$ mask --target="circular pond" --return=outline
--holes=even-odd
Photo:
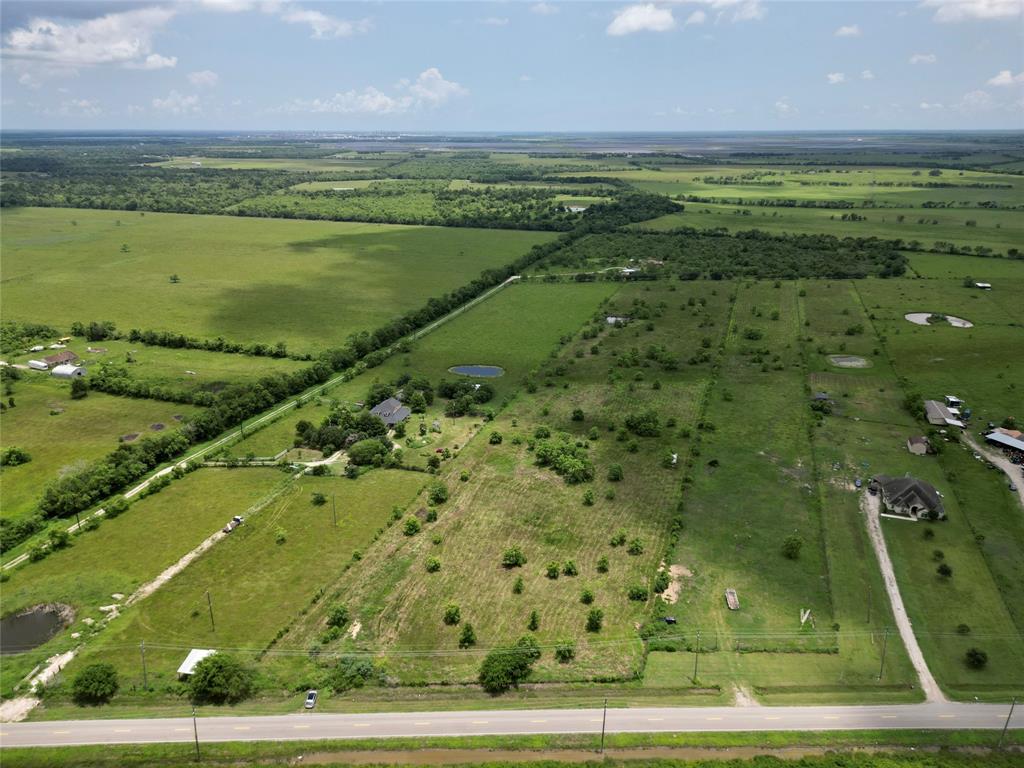
[[[73,617],[72,608],[62,605],[51,604],[38,606],[17,614],[4,617],[0,622],[0,656],[24,652],[43,644],[69,624]]]
[[[474,365],[458,365],[448,368],[449,372],[455,373],[461,375],[473,377],[491,378],[498,377],[504,374],[504,369],[497,366],[472,364]]]
[[[905,319],[917,325],[927,325],[938,324],[944,321],[955,327],[962,328],[972,328],[974,324],[967,320],[953,316],[939,313],[916,312],[904,314]]]
[[[851,355],[829,355],[828,359],[831,364],[838,367],[847,368],[866,368],[872,365],[871,361],[859,356]]]

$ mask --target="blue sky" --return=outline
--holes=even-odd
[[[2,120],[3,128],[284,129],[442,131],[645,131],[1024,128],[1024,0],[916,0],[912,2],[773,2],[769,0],[678,0],[674,2],[386,2],[342,3],[299,0],[193,0],[189,2],[6,1],[2,19]]]

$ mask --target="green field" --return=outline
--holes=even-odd
[[[350,172],[356,174],[372,173],[385,163],[380,160],[364,159],[357,156],[349,156],[313,158],[278,158],[268,157],[234,158],[196,156],[176,157],[169,160],[152,163],[154,167],[182,169],[220,169],[243,170],[331,172]]]
[[[29,463],[0,470],[4,518],[15,518],[31,513],[45,486],[64,472],[106,455],[118,447],[119,439],[126,436],[144,437],[157,434],[156,424],[168,429],[177,428],[179,420],[196,412],[195,406],[148,400],[121,398],[95,392],[80,400],[71,400],[68,381],[58,381],[45,373],[26,371],[24,378],[14,383],[10,397],[17,407],[6,409],[0,417],[0,446],[15,446],[27,450],[33,459]]]
[[[287,478],[273,469],[220,470],[203,468],[175,482],[157,494],[132,503],[126,513],[112,520],[104,520],[96,531],[86,531],[72,539],[72,546],[54,553],[38,563],[30,563],[14,571],[4,586],[4,614],[41,604],[60,603],[73,607],[76,619],[69,629],[31,652],[4,658],[3,689],[4,696],[39,661],[78,644],[68,632],[97,633],[97,642],[126,620],[120,618],[109,628],[104,627],[99,607],[119,602],[112,594],[130,595],[136,588],[152,579],[224,525],[234,515],[243,513],[270,493]],[[82,620],[97,621],[91,628]]]
[[[3,232],[5,317],[68,326],[73,321],[111,320],[124,330],[135,327],[244,342],[286,343],[294,350],[340,345],[350,333],[377,328],[397,316],[470,281],[483,270],[507,264],[552,236],[542,233],[246,219],[228,217],[54,209],[5,210]],[[172,273],[179,275],[181,283],[170,283]]]
[[[1024,238],[1024,219],[1018,211],[951,209],[924,210],[913,208],[894,208],[854,211],[865,220],[842,221],[843,212],[831,209],[744,207],[687,202],[685,212],[661,217],[636,227],[660,231],[683,227],[702,229],[723,228],[732,231],[759,229],[773,233],[806,234],[824,233],[838,237],[875,237],[920,242],[927,248],[938,242],[946,242],[965,247],[985,246],[1000,254],[1019,245]],[[968,227],[968,220],[976,223]]]

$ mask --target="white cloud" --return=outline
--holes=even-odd
[[[107,14],[103,16],[78,22],[61,22],[39,17],[31,18],[25,26],[12,29],[4,39],[3,56],[13,59],[23,59],[71,67],[111,64],[131,65],[146,68],[146,61],[152,53],[152,36],[176,14],[173,9],[154,6]],[[154,54],[162,61],[171,59]]]
[[[95,101],[84,99],[70,99],[62,102],[59,112],[63,115],[73,115],[91,117],[101,114],[103,110]]]
[[[198,0],[200,6],[205,9],[220,12],[233,13],[253,10],[257,4],[251,0]]]
[[[296,99],[282,107],[277,111],[296,112],[381,115],[404,113],[423,108],[436,108],[457,97],[467,94],[468,90],[456,82],[446,80],[437,68],[428,68],[413,81],[404,80],[398,83],[397,92],[389,95],[372,86],[368,86],[360,91],[352,90],[337,93],[328,98],[307,100]]]
[[[922,0],[921,7],[934,8],[935,12],[933,18],[936,22],[947,23],[976,20],[993,20],[1014,18],[1020,16],[1024,13],[1024,0]]]
[[[530,6],[530,11],[535,14],[542,15],[552,15],[558,13],[559,9],[556,5],[546,2],[537,2]]]
[[[531,82],[533,79],[533,77],[527,74],[523,74],[519,76],[519,81],[524,82]]]
[[[210,70],[203,70],[191,72],[187,76],[190,83],[196,87],[214,87],[218,84],[219,78],[218,74]]]
[[[958,104],[956,104],[953,108],[962,113],[969,113],[988,112],[997,106],[993,101],[991,94],[983,90],[975,90],[964,95]]]
[[[698,25],[704,24],[707,18],[707,14],[702,10],[695,10],[690,15],[685,22],[683,26]]]
[[[18,81],[20,85],[36,90],[42,86],[41,80],[33,74],[29,72],[25,72],[19,76]]]
[[[774,109],[778,116],[783,117],[793,116],[799,113],[799,110],[791,104],[788,97],[782,97],[775,102]]]
[[[987,85],[1000,87],[1018,84],[1024,84],[1024,71],[1014,75],[1011,70],[1001,70],[999,73],[987,81]]]
[[[312,10],[295,7],[286,7],[279,17],[288,24],[301,24],[308,25],[312,33],[311,38],[316,39],[327,39],[347,37],[368,32],[372,25],[369,19],[365,19],[353,21],[330,16],[318,10]]]
[[[506,17],[487,17],[478,20],[478,23],[487,26],[496,26],[500,27],[507,26],[510,20]]]
[[[909,62],[912,64],[931,64],[936,63],[938,57],[934,54],[929,54],[915,53],[910,57]]]
[[[921,101],[918,107],[922,110],[929,111],[940,110],[944,108],[941,103],[930,103],[925,101]]]
[[[863,80],[874,80],[875,76],[872,70],[868,69],[864,69],[860,74],[860,78]]]
[[[846,75],[841,72],[834,72],[826,74],[826,79],[830,85],[837,85],[846,82]]]
[[[621,36],[643,31],[664,32],[673,29],[676,25],[671,9],[657,6],[652,3],[629,5],[618,11],[615,17],[607,28],[607,34],[613,36]]]
[[[739,22],[762,19],[767,14],[761,0],[676,0],[676,2],[689,3],[697,3],[705,6],[716,13],[715,23],[725,21]]]
[[[858,37],[862,34],[858,25],[854,24],[852,25],[847,25],[841,26],[834,32],[834,36],[841,37]]]
[[[197,113],[201,111],[198,95],[182,95],[177,90],[172,90],[165,99],[156,98],[152,99],[152,106],[155,110],[169,113],[173,115],[184,115]]]
[[[174,68],[177,64],[178,59],[175,56],[167,57],[154,53],[148,55],[145,60],[138,64],[126,64],[127,67],[148,70],[157,70],[167,68]]]

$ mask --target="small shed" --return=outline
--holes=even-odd
[[[78,355],[69,350],[65,350],[56,354],[44,357],[43,360],[49,366],[57,366],[68,363],[71,363],[78,359]]]
[[[985,282],[975,282],[975,287],[984,290],[991,290],[993,286],[989,283]]]
[[[926,437],[922,436],[913,436],[907,439],[907,450],[914,455],[923,455],[927,454],[929,447],[929,443]]]
[[[725,594],[727,605],[730,610],[738,610],[740,606],[737,593],[735,589],[730,588],[725,590]]]
[[[57,378],[68,379],[79,377],[84,377],[87,370],[83,367],[70,364],[62,364],[54,367],[51,371],[51,375]]]
[[[49,369],[48,363],[38,360],[28,360],[28,367],[34,370],[45,371]]]
[[[179,667],[177,673],[179,677],[188,677],[193,673],[198,663],[204,659],[216,653],[214,649],[191,649]]]

